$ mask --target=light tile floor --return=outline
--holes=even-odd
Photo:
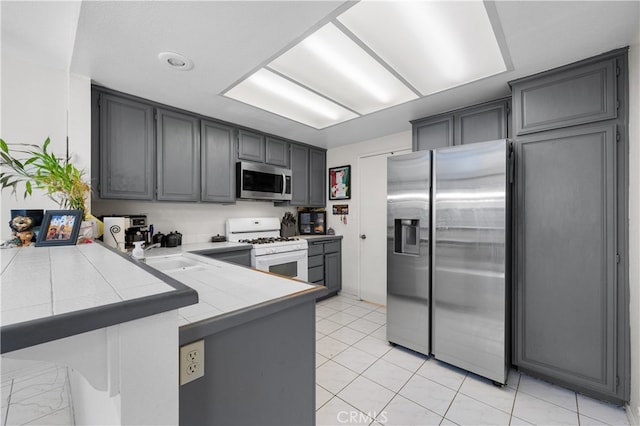
[[[0,393],[2,398],[2,425],[75,425],[67,367],[61,367],[48,362],[14,360],[3,357],[2,361],[2,376]]]
[[[316,311],[316,425],[531,425],[630,425],[624,409],[598,401],[512,370],[506,387],[500,388],[493,385],[489,380],[403,348],[391,346],[386,339],[386,311],[384,307],[361,301],[349,295],[343,294],[317,303]]]
[[[512,371],[506,387],[498,388],[488,380],[438,361],[399,347],[392,347],[386,340],[386,312],[384,307],[357,300],[351,296],[342,294],[318,303],[316,310],[316,419],[317,425],[527,425],[630,425],[624,410]],[[67,368],[43,362],[19,361],[3,358],[0,394],[2,398],[1,425],[74,425],[74,420]]]

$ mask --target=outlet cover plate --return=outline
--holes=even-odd
[[[204,340],[200,340],[180,347],[179,362],[179,369],[180,373],[179,377],[180,381],[180,385],[183,385],[204,376],[204,368],[205,364],[204,351]]]

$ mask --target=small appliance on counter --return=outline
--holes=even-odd
[[[161,232],[158,232],[153,235],[152,240],[153,244],[160,244],[161,247],[166,247],[170,248],[177,247],[182,245],[182,234],[176,230],[165,235]]]
[[[215,235],[217,236],[212,236],[210,240],[210,242],[226,242],[227,240],[225,236],[221,236],[220,234]]]
[[[167,235],[165,237],[165,246],[168,247],[177,247],[181,245],[182,243],[182,234],[180,233],[176,230],[175,232],[171,232]]]
[[[326,235],[326,211],[322,210],[300,210],[298,213],[298,217],[299,231],[300,235]]]
[[[122,251],[132,250],[134,247],[134,242],[142,241],[146,244],[151,242],[151,238],[146,215],[114,216],[103,216],[102,220],[104,224],[104,232],[103,241],[107,244]]]
[[[111,216],[113,217],[103,217],[102,220],[104,224],[104,230],[103,239],[104,243],[123,252],[126,252],[125,243],[125,231],[128,222],[126,217]]]

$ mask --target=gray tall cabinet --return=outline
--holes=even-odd
[[[515,223],[515,340],[513,361],[521,370],[598,398],[620,403],[629,399],[629,362],[627,224],[627,91],[627,51],[617,51],[593,59],[512,82],[513,96],[513,114],[516,160]]]

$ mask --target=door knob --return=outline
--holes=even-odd
[[[364,234],[362,234],[361,233],[360,238],[364,240],[365,239],[368,237]]]

